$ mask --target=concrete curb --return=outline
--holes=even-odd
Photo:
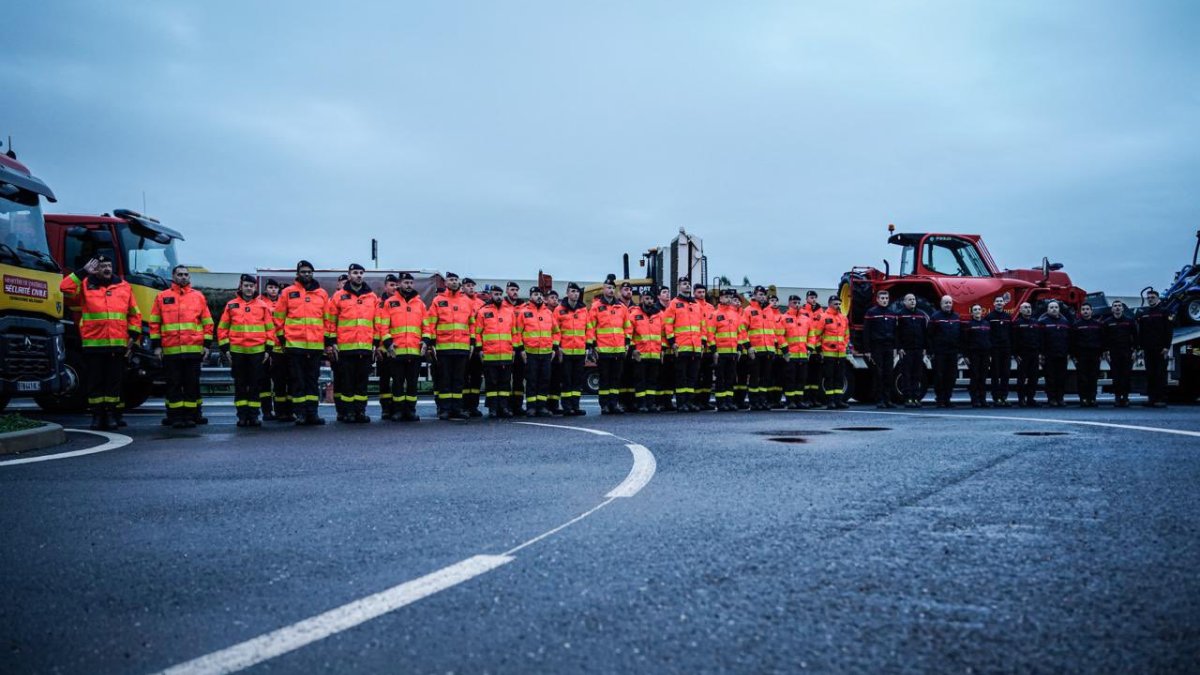
[[[62,426],[54,423],[45,423],[41,426],[36,428],[0,434],[0,455],[20,453],[49,447],[66,442],[66,435]]]

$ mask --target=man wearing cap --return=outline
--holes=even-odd
[[[262,395],[262,419],[281,422],[294,422],[295,418],[293,413],[290,392],[288,357],[285,351],[279,344],[277,334],[272,332],[276,348],[270,356],[264,376],[264,385]],[[281,284],[274,279],[268,279],[264,286],[264,292],[259,298],[270,308],[273,323],[274,312],[280,296]]]
[[[602,294],[589,309],[587,332],[588,348],[597,364],[599,380],[599,401],[602,414],[620,414],[624,412],[618,401],[623,363],[631,341],[632,327],[626,307],[618,301],[615,291],[615,275],[610,274],[604,281]]]
[[[879,290],[876,295],[876,305],[866,311],[863,322],[862,343],[868,362],[874,367],[875,381],[877,392],[877,408],[893,408],[891,397],[894,386],[894,370],[896,343],[896,328],[897,316],[890,308],[890,294],[888,290]]]
[[[474,302],[461,291],[459,275],[449,271],[445,276],[446,288],[433,299],[426,314],[423,332],[422,356],[427,354],[437,367],[438,397],[443,402],[437,417],[442,420],[465,420],[469,418],[462,408],[466,365],[474,339],[471,333],[472,327]]]
[[[700,359],[704,349],[704,313],[697,299],[692,296],[690,278],[680,277],[677,285],[678,293],[669,303],[663,315],[663,328],[667,343],[675,355],[676,406],[680,412],[695,412],[701,409],[694,396],[696,390]]]
[[[814,407],[818,404],[821,397],[822,368],[822,351],[818,348],[813,350],[810,356],[805,389],[805,397],[807,402]],[[818,331],[818,326],[823,310],[818,301],[819,296],[815,290],[809,290],[806,294],[806,300],[802,310],[808,314],[814,334]]]
[[[715,310],[713,304],[707,299],[707,287],[703,284],[694,284],[692,291],[701,312],[703,349],[698,355],[699,362],[696,387],[693,398],[693,404],[703,411],[710,411],[715,410],[715,406],[711,403],[715,361],[715,329],[714,322]]]
[[[623,409],[631,412],[635,410],[637,405],[635,396],[638,373],[638,368],[630,353],[627,353],[622,369],[622,375],[619,390],[619,401]],[[626,307],[627,311],[631,313],[637,306],[633,298],[633,286],[627,281],[622,281],[618,291],[619,302]]]
[[[569,416],[585,415],[586,411],[581,410],[579,405],[584,383],[584,369],[587,347],[587,334],[589,319],[589,311],[581,299],[582,288],[574,281],[567,285],[567,299],[556,309],[556,318],[560,333],[561,371],[561,403],[563,414]]]
[[[520,359],[514,359],[512,368],[513,384],[509,405],[510,409],[515,416],[522,416],[526,414],[524,402],[525,362]],[[508,281],[505,287],[505,305],[517,316],[519,310],[526,302],[520,298],[520,285],[513,281]]]
[[[718,412],[729,412],[738,410],[734,389],[737,379],[739,352],[745,351],[749,346],[746,327],[736,293],[733,289],[725,289],[720,292],[720,303],[713,315],[711,351],[716,354],[716,374],[715,395]]]
[[[478,350],[474,350],[467,362],[463,395],[463,410],[469,417],[479,417],[483,414],[479,411],[480,394],[483,383],[483,370],[481,358]],[[485,299],[476,293],[476,283],[471,277],[465,277],[462,282],[463,293],[471,300],[473,314],[485,303]]]
[[[750,366],[749,393],[750,409],[756,411],[770,410],[768,395],[774,355],[778,344],[777,319],[770,310],[766,287],[758,286],[754,290],[754,298],[744,314],[749,344],[748,354],[751,361]]]
[[[658,410],[666,412],[672,412],[677,410],[673,400],[675,393],[675,355],[671,349],[664,348],[662,359],[659,368],[659,377],[657,385]],[[660,312],[665,312],[670,304],[671,296],[669,287],[664,285],[655,289],[655,295]]]
[[[801,311],[802,301],[800,295],[790,295],[788,305],[788,309],[781,318],[784,331],[786,368],[785,392],[788,402],[788,408],[793,410],[806,409],[810,406],[805,402],[803,388],[807,378],[807,372],[811,334],[811,321],[806,313]]]
[[[780,300],[777,295],[771,294],[768,297],[769,311],[773,312],[776,320],[776,331],[777,341],[774,356],[772,360],[772,371],[767,391],[768,405],[773,409],[779,409],[785,407],[783,400],[783,394],[786,382],[787,368],[787,356],[783,324],[782,320],[785,310],[780,309]]]
[[[326,422],[318,415],[320,370],[325,347],[325,309],[330,297],[314,278],[314,268],[311,262],[302,259],[297,265],[295,282],[282,291],[274,312],[275,325],[280,346],[286,349],[290,375],[290,392],[297,425],[321,425]]]
[[[336,392],[335,403],[338,409],[338,421],[346,423],[370,423],[370,417],[366,414],[368,382],[378,344],[376,318],[380,303],[379,298],[364,281],[365,267],[356,263],[349,266],[347,283],[328,300],[326,315],[328,324],[325,345],[327,355],[339,374],[338,379],[341,388]]]
[[[418,383],[423,347],[421,334],[427,307],[415,289],[415,281],[412,274],[404,272],[397,276],[398,287],[396,292],[388,296],[382,301],[377,325],[378,338],[388,358],[383,362],[391,366],[390,389],[392,409],[387,418],[393,421],[414,422],[420,419],[416,411]]]
[[[547,408],[554,416],[562,414],[561,402],[562,392],[562,375],[563,353],[561,346],[561,325],[560,327],[560,347],[555,353],[554,357],[551,361],[548,399]],[[556,325],[558,321],[558,312],[560,305],[560,298],[557,291],[552,288],[545,292],[545,304],[555,318]]]
[[[511,370],[516,346],[519,342],[516,334],[515,317],[511,308],[505,301],[502,289],[498,286],[491,286],[489,299],[476,310],[472,323],[475,342],[472,351],[480,352],[485,377],[486,403],[489,419],[508,418],[513,416],[509,406],[513,385]]]
[[[235,405],[239,427],[261,427],[259,416],[261,408],[260,392],[263,388],[266,364],[269,360],[275,344],[275,333],[272,307],[260,298],[257,292],[258,281],[253,275],[241,274],[238,294],[225,305],[217,325],[218,345],[223,354],[231,354],[231,372],[234,382]]]
[[[548,408],[550,366],[558,351],[560,339],[558,326],[554,315],[544,303],[542,289],[533,285],[529,291],[529,301],[523,304],[517,312],[515,322],[516,332],[514,341],[520,356],[516,359],[525,362],[525,386],[528,405],[528,416],[545,417],[552,416]]]
[[[1143,354],[1145,366],[1148,399],[1143,405],[1156,408],[1167,408],[1166,399],[1168,357],[1173,337],[1172,316],[1162,307],[1158,291],[1151,289],[1146,292],[1146,305],[1136,318],[1139,347]]]
[[[827,409],[842,409],[850,407],[844,400],[844,378],[849,375],[844,371],[848,345],[848,321],[841,311],[841,302],[839,296],[831,295],[828,299],[827,309],[819,315],[815,337],[820,347],[822,358],[822,376]]]
[[[632,356],[631,364],[635,371],[635,395],[636,411],[640,413],[656,412],[658,408],[656,401],[658,373],[664,342],[664,329],[662,321],[662,314],[656,299],[652,293],[643,293],[640,299],[640,303],[630,310],[633,343],[629,352]]]
[[[88,404],[93,416],[90,428],[97,430],[116,430],[119,425],[121,393],[128,357],[141,334],[142,320],[131,286],[113,273],[113,261],[104,254],[90,260],[79,270],[63,278],[59,286],[66,300],[78,301],[80,316],[78,321],[86,380]]]
[[[391,356],[387,352],[386,347],[382,342],[383,337],[382,326],[386,320],[385,315],[386,305],[389,299],[398,291],[399,281],[396,275],[390,273],[385,276],[383,288],[379,294],[380,300],[375,319],[377,344],[375,358],[375,366],[378,390],[378,395],[381,411],[381,418],[387,420],[391,419],[395,409],[394,401],[391,384],[392,370]]]
[[[172,286],[156,296],[148,322],[152,344],[156,355],[162,359],[167,382],[166,399],[167,411],[162,424],[180,428],[189,428],[208,422],[201,416],[200,375],[202,362],[207,356],[212,345],[213,320],[205,296],[190,286],[190,272],[185,265],[177,265],[172,271]]]

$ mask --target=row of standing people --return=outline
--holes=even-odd
[[[1063,407],[1069,361],[1074,361],[1080,406],[1095,408],[1101,360],[1108,362],[1116,407],[1128,407],[1134,359],[1139,350],[1144,356],[1147,380],[1147,407],[1165,407],[1167,362],[1173,331],[1170,315],[1162,308],[1157,291],[1147,292],[1147,308],[1134,318],[1121,301],[1113,301],[1110,316],[1097,320],[1090,305],[1083,305],[1074,321],[1064,317],[1059,301],[1048,302],[1044,315],[1035,318],[1031,304],[1022,302],[1015,316],[1006,310],[1007,297],[995,297],[992,310],[987,315],[979,304],[970,308],[970,318],[963,318],[953,310],[954,299],[947,295],[940,300],[940,309],[930,315],[917,308],[915,295],[906,295],[898,309],[893,309],[888,291],[878,291],[875,305],[864,316],[863,349],[876,371],[877,382],[892,383],[894,366],[900,370],[900,386],[906,407],[920,407],[926,354],[933,366],[933,381],[937,407],[951,407],[951,394],[958,376],[960,356],[966,358],[970,372],[969,389],[972,407],[1008,407],[1012,364],[1015,359],[1017,404],[1022,407],[1036,407],[1039,376],[1044,378],[1046,401],[1050,407]],[[891,407],[890,386],[881,386],[878,407]]]

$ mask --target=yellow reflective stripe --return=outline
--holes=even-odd
[[[586,335],[586,331],[580,330],[571,329],[569,330],[563,330],[559,333],[563,336],[569,336],[582,337]]]
[[[263,353],[265,350],[265,343],[254,346],[230,345],[228,350],[234,353],[245,354],[252,354]]]
[[[390,331],[394,334],[407,334],[405,333],[420,334],[420,329],[416,326],[393,326]]]
[[[369,327],[373,325],[372,320],[370,319],[343,319],[338,321],[338,327],[347,327],[364,326]]]
[[[619,334],[624,332],[623,328],[615,327],[610,328],[600,328],[595,331],[599,335]]]
[[[246,333],[253,332],[260,332],[268,330],[268,325],[250,324],[241,324],[239,325],[230,325],[226,326],[229,331]]]
[[[82,320],[123,320],[126,318],[126,314],[122,312],[98,312],[94,313],[84,313],[80,316]]]
[[[525,331],[521,334],[525,337],[539,338],[540,337],[551,337],[552,333],[551,331]]]
[[[127,343],[127,339],[123,338],[103,338],[99,339],[82,339],[82,346],[87,347],[124,347]]]
[[[284,325],[306,325],[319,326],[324,325],[323,321],[320,317],[292,318],[290,317],[285,319]]]
[[[187,353],[200,353],[204,350],[202,345],[186,345],[180,346],[163,347],[163,355],[171,355]]]
[[[164,331],[182,331],[186,330],[201,331],[202,329],[201,325],[196,323],[175,323],[171,324],[163,324],[160,328]]]
[[[499,334],[494,333],[490,334],[486,333],[482,336],[484,340],[511,340],[512,338],[511,333],[507,333]]]

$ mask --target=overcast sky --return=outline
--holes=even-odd
[[[980,233],[1001,266],[1036,266],[1043,255],[1064,263],[1079,286],[1122,294],[1165,283],[1190,254],[1200,215],[1200,2],[1063,1],[923,2],[428,2],[422,3],[240,2],[45,2],[15,2],[6,8],[0,134],[13,134],[18,154],[61,198],[52,210],[81,213],[140,207],[186,234],[183,259],[223,272],[292,265],[301,256],[324,268],[369,261],[369,239],[381,240],[381,266],[439,269],[487,277],[531,278],[540,267],[560,279],[595,279],[619,270],[620,254],[667,243],[681,226],[703,238],[711,273],[789,286],[832,286],[850,266],[898,258],[885,229]]]

